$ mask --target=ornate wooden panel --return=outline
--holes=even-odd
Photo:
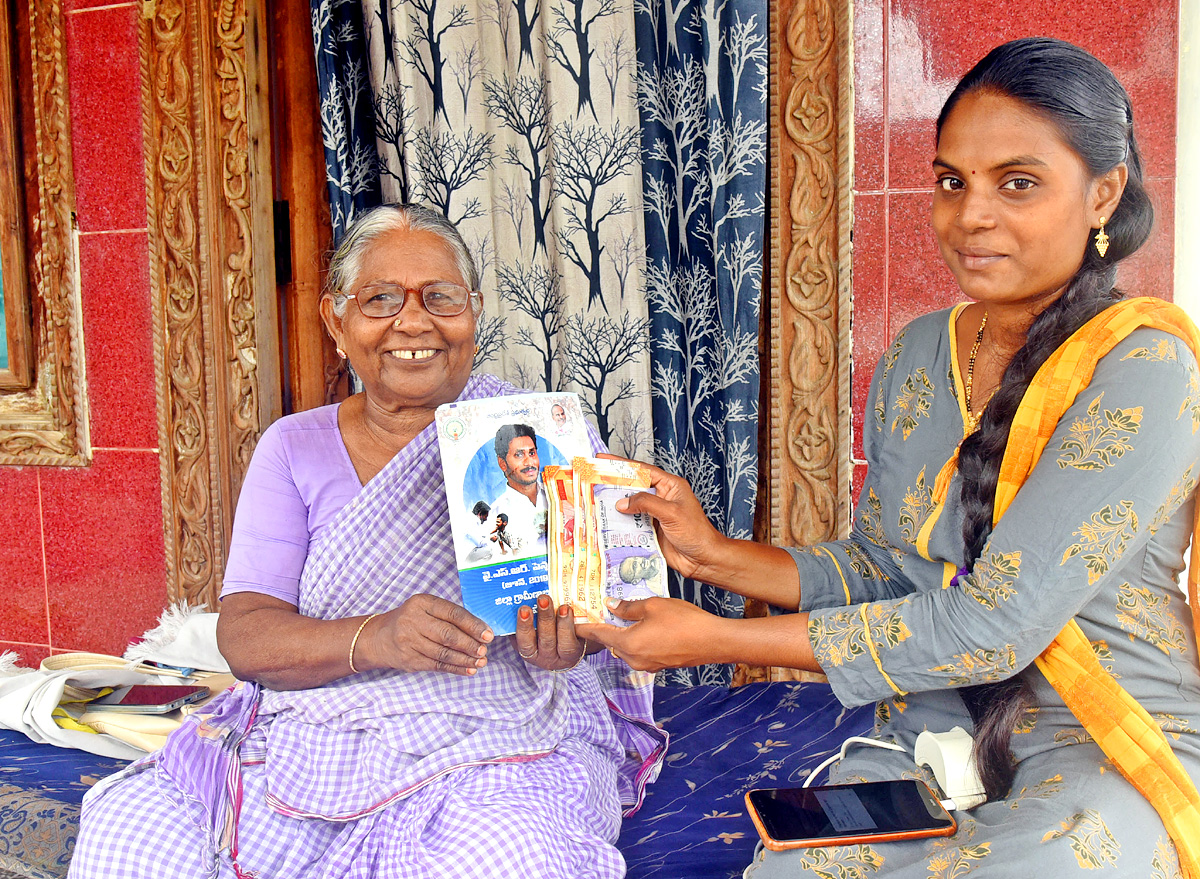
[[[771,429],[770,534],[772,542],[794,546],[845,535],[850,508],[849,257],[851,146],[851,113],[849,79],[851,32],[848,5],[827,0],[793,0],[773,6],[771,237]]]
[[[265,10],[253,0],[157,0],[146,3],[142,35],[144,108],[151,277],[167,567],[171,599],[212,604],[219,588],[235,500],[258,435],[279,413],[278,346],[273,265],[270,156],[267,132]]]
[[[853,168],[851,78],[852,31],[849,4],[835,0],[787,0],[771,6],[771,246],[767,288],[769,339],[769,427],[768,441],[760,444],[769,478],[760,480],[760,511],[765,510],[767,520],[756,535],[778,545],[803,545],[844,536],[849,529],[851,463],[850,374],[849,365],[851,172]],[[798,670],[737,666],[734,681],[821,678]],[[751,600],[745,610],[748,617],[766,613],[766,606]]]

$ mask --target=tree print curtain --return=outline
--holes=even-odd
[[[643,130],[643,190],[646,249],[646,291],[651,323],[653,423],[657,464],[688,478],[711,519],[730,537],[751,537],[758,475],[759,324],[764,246],[769,43],[767,6],[762,0],[639,0],[637,7],[638,96]],[[706,584],[686,580],[671,584],[677,594],[716,614],[741,616],[742,599]],[[712,666],[666,672],[667,681],[684,684],[729,683],[729,667]]]
[[[576,390],[613,451],[654,461],[689,478],[710,516],[728,535],[750,537],[757,486],[758,331],[764,245],[768,39],[766,0],[343,0],[311,0],[323,133],[335,239],[360,210],[388,199],[433,203],[459,224],[480,268],[485,299],[476,364],[527,388]],[[722,615],[741,615],[742,602],[712,586],[687,581],[671,583],[674,593]],[[667,673],[677,683],[728,683],[731,670],[718,666]]]
[[[313,8],[325,145],[335,236],[363,206],[385,201],[417,201],[435,205],[459,225],[480,269],[485,306],[476,365],[531,389],[577,391],[611,449],[632,456],[651,456],[649,326],[642,271],[640,136],[636,101],[632,0],[480,0],[450,4],[442,0],[314,0]]]

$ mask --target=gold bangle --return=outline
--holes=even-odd
[[[369,616],[360,624],[352,639],[349,651],[348,663],[352,673],[358,674],[359,672],[354,663],[354,659],[355,649],[360,636],[368,623],[380,615],[377,613]]]

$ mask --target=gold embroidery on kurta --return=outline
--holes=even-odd
[[[904,439],[908,439],[918,424],[918,419],[928,416],[934,394],[934,387],[927,375],[925,368],[921,367],[907,377],[902,386],[892,407],[898,412],[892,422],[891,430],[894,434],[900,428]]]
[[[1179,362],[1178,348],[1173,337],[1156,339],[1153,346],[1136,348],[1132,350],[1121,358],[1122,362],[1133,359],[1142,359],[1154,362]]]
[[[1080,744],[1093,741],[1090,734],[1080,727],[1060,731],[1055,734],[1054,739],[1055,743],[1074,744]]]
[[[1000,648],[980,648],[970,653],[957,654],[952,662],[930,669],[931,673],[938,673],[948,675],[948,686],[964,686],[1000,680],[1006,677],[1017,668],[1017,661],[1014,645],[1008,644]]]
[[[958,844],[952,850],[940,853],[931,858],[927,864],[929,879],[959,879],[972,871],[978,861],[982,860],[991,853],[990,842],[975,844]]]
[[[1188,720],[1163,712],[1157,712],[1152,714],[1153,718],[1165,734],[1169,735],[1178,740],[1181,733],[1195,733],[1196,729]]]
[[[1187,651],[1186,633],[1172,609],[1170,596],[1163,594],[1156,594],[1147,587],[1123,583],[1118,590],[1116,610],[1118,623],[1122,629],[1130,633],[1130,639],[1140,638],[1169,655],[1172,649],[1183,653]]]
[[[891,720],[891,707],[889,702],[882,700],[876,703],[874,722],[874,732],[877,737],[883,728]]]
[[[903,537],[912,545],[916,545],[918,534],[924,522],[934,509],[932,486],[926,484],[926,469],[923,467],[917,477],[916,484],[905,491],[899,513],[898,527]]]
[[[1186,411],[1191,414],[1192,425],[1192,433],[1195,434],[1200,427],[1200,379],[1194,365],[1189,365],[1188,393],[1180,407],[1178,417],[1182,417]]]
[[[979,862],[991,853],[990,842],[972,843],[978,829],[977,821],[969,817],[962,817],[957,832],[951,837],[933,840],[930,846],[930,856],[927,865],[929,879],[958,879],[970,873]]]
[[[902,715],[907,706],[905,696],[895,693],[889,700],[881,700],[876,704],[874,732],[877,736],[891,719],[893,711]]]
[[[902,341],[906,331],[901,331],[884,357],[884,367],[878,382],[874,407],[877,431],[882,431],[886,418],[886,405],[884,395],[884,389],[887,377],[895,365],[903,350]]]
[[[888,581],[889,577],[878,565],[863,546],[853,541],[849,541],[843,544],[851,569],[865,579]]]
[[[1104,670],[1114,678],[1118,678],[1121,676],[1113,670],[1114,656],[1110,647],[1106,641],[1102,639],[1090,643],[1093,653]]]
[[[860,502],[859,528],[868,539],[891,554],[898,561],[903,558],[904,552],[889,543],[884,533],[882,522],[882,502],[872,487],[868,488],[865,505]]]
[[[937,780],[935,774],[930,770],[928,766],[923,764],[910,769],[901,770],[899,778],[903,779],[920,781],[935,791],[939,789]]]
[[[1183,875],[1175,846],[1160,836],[1157,840],[1151,864],[1152,870],[1150,879],[1183,879]]]
[[[963,591],[980,604],[990,610],[994,609],[1017,593],[1014,581],[1020,574],[1021,554],[1020,550],[1008,553],[988,552],[977,562],[971,574],[961,582]]]
[[[1184,472],[1179,480],[1172,488],[1168,497],[1156,512],[1149,529],[1152,534],[1156,532],[1169,521],[1171,517],[1183,502],[1192,495],[1198,483],[1193,473],[1193,466],[1189,466]]]
[[[1120,853],[1120,844],[1113,835],[1097,811],[1088,809],[1076,814],[1061,824],[1061,830],[1050,831],[1043,836],[1042,843],[1065,837],[1069,840],[1077,861],[1081,869],[1098,869],[1115,864]]]
[[[1137,534],[1138,520],[1131,501],[1123,500],[1114,505],[1109,504],[1094,514],[1073,533],[1081,540],[1067,549],[1062,558],[1063,562],[1080,555],[1088,571],[1089,583],[1093,583],[1105,574],[1122,555],[1127,543]]]
[[[1057,463],[1061,469],[1071,468],[1092,472],[1104,470],[1134,447],[1130,439],[1138,433],[1143,411],[1142,407],[1126,409],[1101,409],[1100,402],[1105,394],[1101,393],[1089,404],[1086,417],[1076,418],[1069,427],[1067,435],[1062,442]]]
[[[811,617],[809,621],[809,632],[819,661],[824,665],[839,666],[858,657],[872,652],[867,642],[868,637],[877,646],[891,648],[905,640],[911,635],[900,613],[901,608],[909,602],[905,600],[894,604],[871,604]]]
[[[1010,795],[1007,801],[1011,810],[1016,810],[1020,808],[1022,800],[1034,799],[1039,800],[1047,800],[1064,791],[1063,776],[1059,774],[1043,780],[1030,787],[1024,787],[1014,795]]]
[[[863,879],[878,872],[883,867],[885,859],[871,845],[855,845],[853,846],[824,846],[796,850],[803,852],[796,866],[800,870],[805,870],[822,879]]]
[[[1014,734],[1027,734],[1033,732],[1035,728],[1039,714],[1039,709],[1035,706],[1031,706],[1026,708],[1018,719],[1013,730]]]

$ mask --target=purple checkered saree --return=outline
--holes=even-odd
[[[651,721],[651,677],[633,671],[604,651],[569,672],[551,673],[526,664],[518,655],[512,638],[502,637],[491,645],[488,664],[474,676],[376,671],[350,676],[320,688],[276,692],[250,683],[240,684],[188,720],[157,756],[158,769],[194,808],[200,808],[217,849],[229,848],[237,866],[243,767],[261,764],[270,810],[285,816],[347,823],[388,808],[450,773],[472,772],[471,767],[535,760],[557,752],[568,754],[584,749],[613,765],[619,797],[627,815],[640,805],[643,786],[655,776],[665,751],[665,736]],[[300,584],[300,613],[331,619],[387,611],[420,591],[461,602],[435,428],[431,425],[403,449],[340,513],[311,546]],[[471,377],[461,400],[519,392],[492,376]]]

